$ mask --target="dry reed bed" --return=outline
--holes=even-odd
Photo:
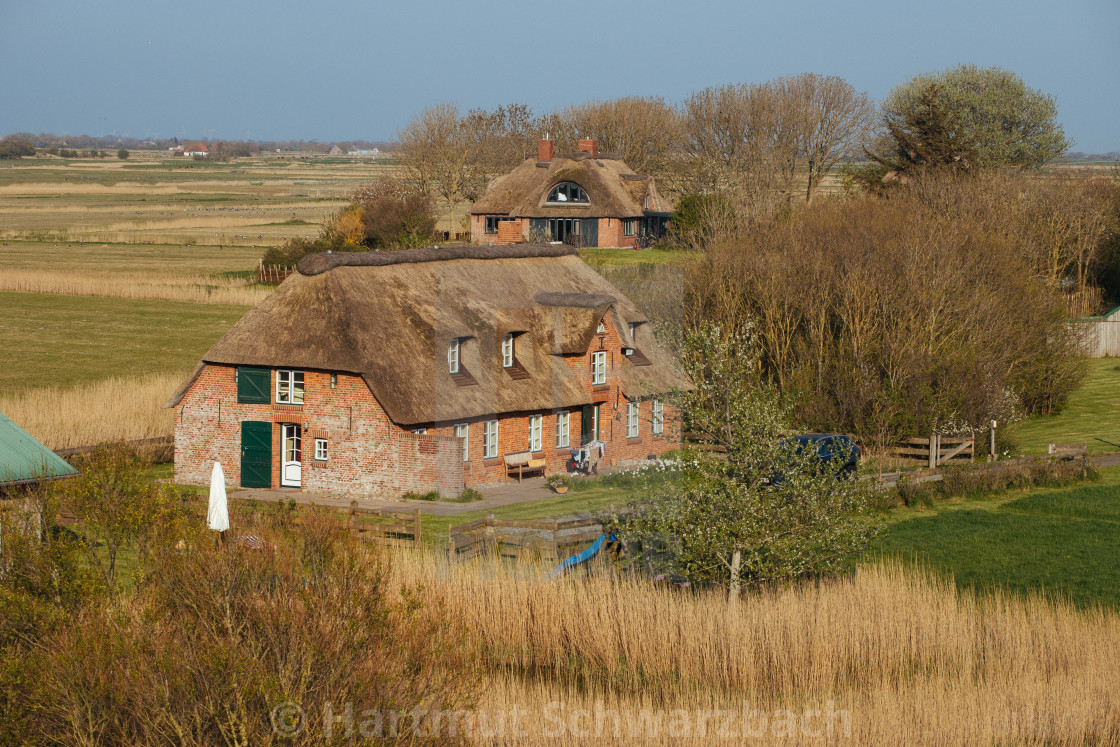
[[[161,407],[187,375],[183,373],[107,379],[70,388],[46,387],[15,394],[0,395],[0,411],[52,449],[70,448],[118,440],[136,440],[173,435],[173,413]]]
[[[597,699],[623,708],[738,708],[746,700],[755,708],[817,708],[831,700],[851,713],[853,738],[836,743],[872,744],[1120,743],[1120,708],[1113,694],[1120,688],[1120,618],[1114,612],[1078,610],[1036,598],[959,596],[950,581],[886,566],[866,567],[849,578],[816,585],[757,593],[730,607],[722,594],[676,592],[633,580],[590,579],[549,582],[470,565],[451,568],[437,560],[405,557],[394,570],[404,583],[421,583],[424,595],[444,605],[465,627],[495,674],[486,707],[541,707],[553,701],[592,708]]]
[[[266,289],[248,287],[252,281],[247,279],[195,274],[163,274],[151,272],[103,272],[97,273],[32,269],[5,269],[0,272],[0,291],[145,299],[254,306],[264,300],[272,291]]]

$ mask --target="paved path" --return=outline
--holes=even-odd
[[[451,515],[480,510],[491,510],[498,507],[554,497],[555,493],[547,486],[543,477],[524,478],[521,484],[515,482],[481,488],[484,500],[467,503],[435,501],[372,499],[359,499],[360,505],[367,508],[374,508],[408,510],[420,509],[423,514]],[[298,504],[310,504],[348,508],[352,499],[348,497],[291,489],[245,489],[230,490],[229,495],[231,499],[253,500],[268,502],[295,500]]]

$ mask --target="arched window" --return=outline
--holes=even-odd
[[[547,199],[547,203],[575,203],[586,204],[590,202],[586,193],[579,185],[568,182],[557,184],[550,192]]]

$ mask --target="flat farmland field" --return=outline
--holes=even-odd
[[[202,354],[272,288],[256,284],[255,268],[264,251],[293,237],[317,236],[323,221],[344,204],[355,187],[395,173],[397,165],[370,160],[268,155],[223,163],[167,158],[158,153],[133,151],[128,160],[38,158],[0,162],[0,342],[8,357],[0,373],[0,409],[55,449],[101,441],[171,435],[171,415],[160,407]]]

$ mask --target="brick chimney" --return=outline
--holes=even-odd
[[[589,153],[593,158],[598,159],[597,142],[594,140],[580,140],[578,146],[579,151]]]
[[[537,161],[546,163],[551,161],[553,156],[555,153],[555,147],[553,141],[546,139],[541,139],[538,144],[538,154]]]

